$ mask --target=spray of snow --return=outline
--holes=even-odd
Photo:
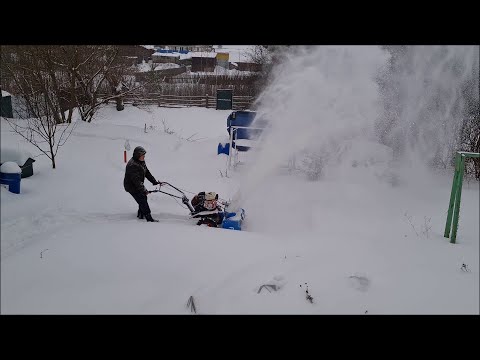
[[[247,194],[255,195],[259,185],[275,173],[276,169],[287,162],[294,154],[306,149],[323,147],[345,139],[351,139],[359,135],[371,137],[373,125],[380,113],[380,106],[378,96],[378,86],[374,79],[376,75],[386,64],[389,57],[388,53],[375,46],[355,46],[349,47],[327,46],[317,47],[297,47],[285,56],[285,61],[274,69],[273,81],[260,98],[261,105],[258,111],[260,117],[264,117],[270,120],[270,129],[262,135],[261,147],[242,182],[242,187],[235,200],[241,203]]]
[[[447,163],[455,151],[461,150],[457,142],[464,118],[467,116],[466,109],[468,102],[479,103],[478,84],[479,46],[414,46],[403,50],[401,56],[392,57],[392,62],[385,73],[380,77],[382,85],[381,96],[384,107],[384,111],[378,122],[381,131],[380,138],[394,149],[404,177],[428,181],[432,179],[427,167],[427,163],[440,162]]]
[[[260,97],[257,118],[263,117],[270,120],[270,128],[260,138],[261,146],[254,154],[244,175],[241,188],[234,198],[238,205],[244,203],[247,197],[256,196],[264,190],[263,184],[268,184],[279,168],[301,152],[316,152],[322,154],[326,172],[342,181],[358,178],[359,168],[351,155],[343,156],[346,149],[355,149],[355,157],[369,159],[370,164],[377,162],[376,157],[384,159],[390,169],[383,169],[383,174],[373,174],[378,178],[400,178],[401,183],[429,184],[433,178],[426,165],[440,152],[444,159],[448,159],[460,128],[467,100],[478,101],[478,46],[424,46],[410,47],[408,54],[395,58],[388,51],[376,46],[317,46],[291,48],[274,70],[271,83]],[[477,90],[466,97],[467,86]],[[395,158],[395,162],[389,161],[386,157]],[[379,128],[386,133],[379,135]],[[342,167],[343,171],[331,171]]]

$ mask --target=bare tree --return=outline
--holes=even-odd
[[[150,69],[149,71],[153,71],[152,72],[156,70],[158,68],[159,64],[160,63],[158,63],[151,61],[149,65]]]
[[[271,47],[270,46],[270,51],[268,45],[255,45],[247,51],[247,56],[251,62],[258,64],[264,65],[270,62],[271,62],[272,52]]]
[[[462,129],[460,140],[460,149],[470,152],[479,153],[480,151],[480,121],[477,109],[477,114],[468,116],[465,120]],[[478,180],[480,180],[480,159],[476,158],[468,158],[466,165],[466,171],[467,175],[472,175]]]
[[[19,109],[16,109],[16,117],[23,120],[5,119],[14,131],[37,148],[51,160],[53,169],[56,167],[55,158],[60,147],[64,145],[75,127],[67,122],[60,104],[60,90],[63,79],[62,74],[57,72],[51,56],[53,51],[51,47],[25,46],[11,48],[2,46],[1,59],[2,70],[10,76],[15,94],[20,98]]]
[[[254,63],[263,66],[257,77],[253,85],[254,91],[254,96],[258,96],[268,85],[271,79],[271,74],[274,67],[280,60],[285,51],[290,47],[287,45],[256,45],[246,52],[247,58]]]
[[[78,108],[82,121],[91,122],[95,113],[101,105],[112,99],[117,99],[117,110],[123,110],[122,95],[122,78],[127,74],[128,62],[124,59],[118,56],[119,50],[119,46],[101,45],[86,45],[78,46],[60,46],[60,51],[56,52],[55,64],[67,72],[71,81],[70,93],[71,99]],[[108,99],[102,98],[99,95],[103,92],[112,94]]]

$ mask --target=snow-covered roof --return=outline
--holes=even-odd
[[[180,57],[180,54],[178,53],[157,53],[159,52],[152,54],[152,56],[159,57]]]
[[[4,97],[11,96],[11,94],[6,91],[2,90],[1,91],[1,96]]]
[[[2,147],[0,151],[0,157],[1,155],[0,161],[1,163],[10,162],[14,162],[21,166],[23,166],[28,159],[28,158],[32,158],[33,160],[33,155],[28,151],[24,150],[5,147],[2,146]]]
[[[139,45],[147,49],[151,50],[155,50],[155,49],[154,45]]]
[[[182,52],[180,55],[180,60],[189,59],[192,57],[191,53],[183,54]]]
[[[217,54],[216,52],[189,52],[188,56],[189,54],[192,57],[198,57],[211,58],[215,58]]]
[[[188,59],[194,57],[215,58],[218,53],[229,53],[229,61],[239,61],[248,62],[249,58],[248,54],[245,49],[221,48],[223,49],[218,49],[218,52],[213,51],[211,52],[206,51],[202,52],[196,52],[180,53],[176,52],[168,53],[161,53],[157,52],[151,56],[180,57],[180,60]]]
[[[174,52],[172,53],[156,53],[152,55],[155,56],[163,56],[178,57],[181,59],[179,60],[189,59],[193,57],[216,58],[217,53],[213,52],[198,52],[178,53]]]

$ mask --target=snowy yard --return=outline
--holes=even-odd
[[[231,199],[245,182],[242,166],[224,177],[227,155],[217,155],[217,144],[228,140],[226,118],[230,112],[199,108],[172,109],[127,107],[119,113],[113,105],[103,109],[91,123],[79,123],[66,145],[60,149],[55,170],[45,156],[36,157],[34,175],[21,181],[21,194],[15,195],[1,187],[1,310],[2,314],[190,314],[186,301],[192,296],[199,314],[365,314],[463,314],[479,314],[479,183],[464,184],[457,244],[451,244],[443,236],[453,171],[435,177],[424,174],[406,177],[395,186],[372,173],[375,166],[344,166],[333,169],[318,181],[309,181],[301,174],[277,171],[250,183],[241,204],[246,210],[244,230],[236,231],[196,226],[194,220],[188,219],[188,210],[174,199],[158,193],[149,195],[149,204],[158,223],[149,223],[136,218],[137,205],[123,188],[125,140],[129,140],[131,148],[140,145],[147,149],[146,162],[153,176],[185,190],[190,198],[200,191],[216,191],[223,199]],[[36,156],[40,152],[12,132],[6,122],[1,120],[1,146],[21,146]],[[306,299],[306,285],[314,303]],[[276,291],[268,287],[259,288],[265,284],[276,285]],[[461,264],[467,264],[469,272],[462,271]],[[173,134],[165,133],[163,121],[168,128]],[[146,180],[146,188],[155,188]]]

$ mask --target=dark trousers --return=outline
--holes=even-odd
[[[138,204],[139,206],[139,210],[145,215],[150,215],[151,213],[151,211],[149,207],[147,199],[147,195],[142,193],[130,193],[135,200]]]

